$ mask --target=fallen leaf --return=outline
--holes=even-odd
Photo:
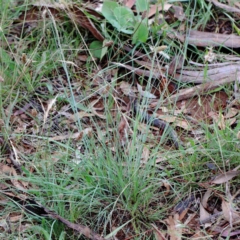
[[[150,99],[155,98],[156,98],[156,96],[147,91],[143,91],[142,88],[142,86],[138,84],[137,85],[138,90],[140,94],[140,95],[147,98],[152,98]]]
[[[100,99],[100,98],[97,99],[92,101],[88,106],[89,111],[90,111],[95,115],[102,119],[106,119],[106,115],[105,117],[104,115],[97,112],[97,110],[103,110],[104,108],[105,107],[98,108],[94,107],[95,105],[99,103]]]
[[[233,207],[233,205],[228,202],[226,202],[223,198],[222,201],[222,209],[224,218],[230,223],[231,227],[232,227],[232,226],[235,222],[239,222],[240,220],[240,213],[236,211]]]
[[[1,164],[0,167],[0,174],[2,179],[6,178],[9,179],[16,188],[23,191],[27,191],[26,190],[21,182],[16,179],[18,175],[17,174],[16,170],[12,167],[6,166],[8,165]]]
[[[158,13],[158,12],[163,10],[164,11],[168,11],[169,9],[172,5],[173,4],[164,3],[160,3],[158,4],[152,5],[149,10],[147,16],[149,18],[153,16],[154,14]]]
[[[123,147],[126,143],[127,137],[128,123],[125,117],[123,116],[122,115],[118,128],[119,137],[122,145]]]
[[[231,118],[237,115],[238,113],[239,115],[239,110],[235,108],[229,108],[231,109],[227,109],[227,114],[223,117],[225,117],[225,119]]]
[[[130,96],[134,97],[135,95],[133,87],[128,82],[122,81],[119,87],[120,87],[120,88],[124,95],[125,94],[126,96]]]
[[[124,0],[123,5],[129,8],[132,8],[134,5],[136,1],[137,0]]]
[[[211,188],[210,190],[209,188],[205,193],[201,201],[202,206],[205,208],[207,208],[208,204],[207,203],[210,196],[212,192]]]
[[[147,162],[149,158],[150,152],[149,148],[148,148],[145,146],[144,146],[141,158],[144,160],[142,161],[146,163]]]
[[[213,121],[217,123],[219,128],[222,130],[226,129],[226,126],[224,118],[222,114],[221,113],[217,113],[213,111],[212,111],[207,114],[211,117],[213,118],[211,119],[215,120]]]
[[[220,184],[225,183],[235,177],[239,175],[240,173],[240,171],[235,171],[231,170],[233,171],[229,171],[225,173],[219,174],[219,175],[215,177],[213,181],[211,181],[211,183],[216,184]]]
[[[182,228],[179,221],[179,216],[178,214],[174,214],[174,216],[169,216],[165,221],[167,224],[168,229],[168,233],[170,237],[170,240],[181,240],[182,238]]]
[[[92,128],[88,128],[84,129],[84,130],[73,134],[69,134],[63,135],[52,137],[47,140],[51,141],[59,141],[69,139],[75,139],[79,141],[81,141],[84,136],[89,135],[92,133]]]
[[[174,5],[171,7],[174,11],[174,17],[180,21],[183,21],[186,17],[183,10],[182,6],[178,6]]]
[[[208,219],[210,219],[211,214],[207,212],[201,203],[200,204],[200,220],[199,218],[200,223],[205,222],[207,223],[203,224],[205,225],[205,227],[209,226],[207,222],[206,221]]]

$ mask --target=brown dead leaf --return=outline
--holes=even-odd
[[[0,75],[0,83],[3,82],[4,82],[4,78]]]
[[[232,118],[238,114],[239,114],[239,110],[235,108],[229,108],[231,109],[227,109],[227,113],[224,117],[226,118],[224,119]]]
[[[236,171],[230,170],[232,171],[229,171],[225,173],[219,174],[219,175],[215,177],[213,181],[211,181],[211,183],[216,184],[220,184],[225,183],[237,176],[240,175],[240,171]]]
[[[158,12],[163,10],[164,11],[168,11],[169,9],[172,5],[173,4],[164,3],[164,4],[162,3],[158,3],[160,4],[151,5],[151,6],[148,12],[147,17],[148,18],[152,17],[152,16]]]
[[[84,136],[89,135],[87,136],[91,135],[92,131],[92,128],[87,128],[82,131],[72,134],[62,135],[49,138],[49,141],[58,141],[72,139],[76,139],[77,141],[81,141]]]
[[[124,95],[125,94],[126,96],[130,96],[134,97],[135,96],[135,92],[134,94],[135,90],[132,88],[134,87],[127,82],[123,81],[122,81],[119,87],[120,87],[120,88]]]
[[[134,5],[136,1],[137,0],[124,0],[123,5],[129,8],[132,8]]]
[[[14,223],[15,222],[19,222],[22,218],[23,220],[23,214],[16,214],[18,215],[10,216],[9,217],[10,222]]]
[[[227,126],[231,126],[238,120],[235,118],[231,118],[226,120],[225,121],[225,122]]]
[[[101,100],[101,98],[97,98],[99,99],[94,100],[91,102],[90,103],[88,106],[89,111],[90,111],[95,115],[102,119],[107,119],[105,118],[107,117],[102,114],[97,111],[99,111],[104,109],[104,107],[100,100]],[[99,106],[99,105],[102,107],[94,107],[95,105]]]
[[[179,214],[175,213],[177,214],[174,214],[174,216],[169,216],[165,221],[167,224],[168,229],[168,233],[170,237],[170,240],[181,240],[182,238],[182,227],[180,225],[179,218]]]
[[[183,10],[182,6],[171,5],[173,6],[171,7],[174,11],[174,17],[180,21],[183,21],[186,17]]]
[[[209,226],[209,222],[206,222],[206,219],[210,219],[211,214],[208,213],[205,209],[201,203],[200,204],[200,220],[199,218],[200,223],[204,223],[203,222],[205,223],[205,227]]]
[[[85,29],[90,31],[97,40],[102,41],[104,40],[104,38],[102,34],[100,33],[91,20],[87,16],[84,12],[84,10],[80,8],[75,5],[72,8],[67,10],[67,14],[74,24],[78,24],[79,25]]]
[[[226,129],[226,126],[224,118],[222,114],[221,113],[217,113],[213,111],[210,111],[208,114],[214,121],[215,122],[217,123],[219,128],[222,130]]]
[[[150,151],[148,147],[144,146],[141,158],[144,160],[142,161],[146,163],[147,162],[148,162],[149,157],[150,153]]]
[[[201,203],[204,208],[207,208],[208,204],[207,205],[208,200],[211,195],[212,191],[211,189],[208,189],[205,193],[201,201]]]
[[[26,190],[21,182],[16,179],[18,175],[17,174],[16,170],[12,167],[6,166],[8,165],[0,164],[0,174],[2,179],[6,178],[10,180],[15,187],[20,190],[24,191]]]
[[[228,202],[226,202],[223,198],[222,200],[222,209],[224,218],[230,223],[230,224],[232,228],[233,224],[240,221],[240,213],[235,210],[237,209],[234,209],[233,205]]]
[[[62,111],[58,112],[59,115],[63,115],[63,116],[67,117],[67,118],[71,123],[74,122],[78,121],[78,119],[81,119],[85,117],[89,117],[94,116],[94,114],[83,111],[78,112],[74,114],[73,114],[67,112]]]
[[[121,120],[118,127],[118,131],[120,139],[122,145],[123,147],[126,143],[127,137],[128,123],[125,117],[123,116],[122,115]]]

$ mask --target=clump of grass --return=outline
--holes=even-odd
[[[138,131],[141,117],[128,118],[132,132],[128,137],[124,146],[120,142],[117,128],[121,116],[125,114],[118,109],[112,114],[116,98],[115,88],[121,79],[126,80],[126,75],[115,76],[112,82],[104,78],[104,72],[108,73],[108,63],[114,55],[119,62],[125,63],[130,55],[116,54],[123,44],[120,34],[114,38],[114,44],[103,61],[105,67],[101,72],[102,81],[98,87],[110,89],[109,96],[102,96],[98,88],[92,88],[93,72],[99,72],[97,62],[90,57],[82,67],[75,67],[75,61],[79,53],[88,54],[89,50],[86,46],[91,39],[86,38],[67,20],[60,24],[51,19],[40,22],[33,31],[24,32],[24,23],[16,43],[10,43],[8,38],[11,31],[11,18],[16,18],[20,12],[25,12],[29,6],[28,1],[24,1],[25,5],[19,6],[16,12],[11,11],[9,1],[2,1],[1,40],[6,43],[0,51],[1,64],[0,75],[4,78],[4,82],[0,82],[0,99],[1,139],[8,142],[9,138],[16,144],[23,169],[23,175],[16,178],[20,181],[25,181],[28,185],[24,193],[70,221],[88,226],[95,231],[104,235],[115,234],[114,229],[119,229],[117,234],[126,237],[136,236],[136,239],[150,239],[154,237],[151,224],[156,224],[167,230],[162,222],[173,210],[174,205],[192,193],[199,191],[199,183],[210,180],[213,172],[204,165],[209,162],[215,163],[216,168],[225,171],[231,170],[238,165],[239,153],[238,124],[234,130],[228,127],[224,130],[219,130],[218,125],[204,126],[205,142],[199,143],[192,141],[186,147],[176,150],[164,148],[164,135],[159,143],[149,144],[148,140],[149,134]],[[1,217],[5,218],[8,213],[22,212],[23,216],[20,220],[14,232],[4,234],[5,238],[20,236],[31,239],[75,239],[79,237],[57,221],[23,212],[20,206],[13,201],[8,201],[2,208]],[[67,105],[66,113],[73,114],[80,110],[87,111],[88,103],[92,96],[102,98],[106,120],[101,120],[96,116],[85,119],[76,118],[73,129],[66,131],[66,123],[54,124],[55,116],[50,114],[47,123],[43,124],[41,116],[45,104],[59,93],[56,104],[59,111]],[[12,120],[13,112],[33,100],[38,101],[37,115],[31,119],[39,130],[35,132],[29,129],[20,133],[16,133],[18,122]],[[194,4],[189,4],[186,9],[189,19],[198,18],[188,23],[189,28],[205,25],[207,20],[212,16],[211,7],[202,1],[198,1]],[[168,54],[171,56],[189,53],[195,60],[203,61],[204,52],[193,47],[189,50],[187,43],[183,46],[167,37],[165,28],[162,34],[166,37],[157,40],[155,45],[167,43],[169,47]],[[53,134],[62,135],[89,127],[89,124],[94,130],[91,136],[85,136],[81,140],[48,141]],[[148,78],[147,91],[160,88]],[[142,48],[147,56],[152,56],[147,45],[141,44],[136,47]],[[142,156],[145,147],[149,150],[148,160],[144,162]],[[170,29],[180,25],[179,21],[168,25]],[[10,148],[7,142],[4,151],[7,156]],[[23,143],[29,146],[31,150],[24,152]],[[25,231],[18,231],[18,226],[26,227]],[[8,164],[4,156],[0,162]],[[9,190],[16,191],[8,182]],[[7,175],[6,180],[10,181],[14,178]],[[138,79],[143,84],[147,79]],[[46,129],[52,123],[52,128]],[[108,30],[113,35],[114,31]],[[179,88],[182,83],[177,83]]]

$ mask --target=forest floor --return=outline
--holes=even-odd
[[[7,239],[155,239],[159,240],[202,239],[240,239],[240,233],[240,29],[240,4],[235,0],[157,1],[138,0],[112,1],[101,1],[0,0],[0,37],[0,146],[1,150],[0,173],[0,239]]]

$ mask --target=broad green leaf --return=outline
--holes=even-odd
[[[94,41],[90,44],[89,48],[92,55],[97,58],[102,59],[103,56],[105,55],[107,51],[107,47],[103,47],[103,43],[99,41]]]
[[[116,20],[114,14],[114,9],[118,7],[120,7],[120,6],[117,2],[109,1],[104,1],[103,4],[102,9],[102,13],[104,17],[105,17],[107,21],[111,23],[112,20]]]
[[[148,27],[146,23],[142,22],[141,23],[137,23],[135,29],[136,29],[134,33],[132,38],[133,44],[138,43],[136,42],[141,42],[143,43],[147,41],[148,37]]]
[[[149,1],[147,0],[136,0],[136,6],[137,12],[143,12],[148,10],[149,8]]]
[[[134,15],[132,11],[129,8],[121,6],[114,9],[114,15],[116,20],[120,27],[118,30],[128,34],[132,34],[134,29]]]

